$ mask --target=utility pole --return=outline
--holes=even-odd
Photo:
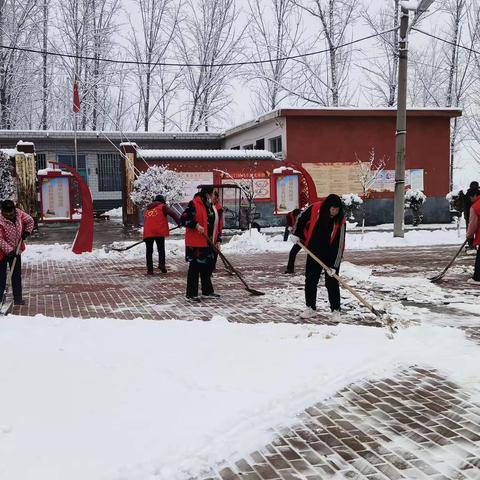
[[[405,191],[405,166],[406,144],[406,112],[407,90],[408,66],[408,41],[409,11],[403,6],[401,6],[399,44],[399,59],[397,105],[396,144],[396,156],[394,204],[394,237],[404,237],[404,213]]]
[[[412,26],[417,22],[422,14],[427,10],[434,0],[422,0],[416,5],[410,1],[401,2],[399,42],[399,57],[397,99],[396,147],[395,181],[394,204],[394,237],[404,237],[405,179],[406,142],[407,124],[407,90],[408,68],[408,35],[410,27],[409,24],[409,12],[414,10],[415,14],[412,22]]]

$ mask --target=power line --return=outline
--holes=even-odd
[[[474,49],[463,45],[458,43],[453,42],[443,38],[437,36],[428,32],[426,32],[416,28],[412,28],[412,30],[414,30],[427,36],[443,42],[452,46],[461,48],[470,52],[480,55],[480,51]]]
[[[216,68],[220,67],[237,66],[253,65],[292,60],[310,56],[318,55],[323,53],[327,53],[332,49],[327,49],[290,56],[283,57],[274,59],[258,60],[243,62],[209,63],[204,64],[168,62],[148,62],[132,60],[119,60],[108,58],[103,58],[48,51],[50,50],[41,50],[24,47],[9,46],[5,45],[0,45],[0,49],[25,52],[58,57],[92,61],[97,61],[115,64],[130,65],[141,65],[175,67],[211,67]],[[333,47],[333,51],[380,36],[395,31],[398,27],[384,31],[376,33],[368,36],[362,37],[340,45]]]

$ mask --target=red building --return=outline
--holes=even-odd
[[[220,150],[209,156],[206,151],[197,156],[193,150],[174,151],[170,158],[167,150],[141,150],[141,157],[134,160],[135,167],[143,171],[150,162],[168,164],[202,183],[220,184],[231,181],[230,176],[236,179],[255,178],[262,191],[257,199],[259,223],[266,225],[280,224],[284,217],[276,215],[279,205],[274,204],[275,199],[279,200],[277,179],[273,171],[287,162],[291,167],[306,170],[315,184],[318,197],[323,197],[330,193],[344,194],[351,193],[362,194],[362,186],[359,180],[357,162],[367,163],[373,154],[375,162],[384,161],[384,169],[369,190],[367,203],[367,222],[373,224],[393,222],[393,193],[394,185],[396,109],[338,109],[323,108],[318,109],[278,109],[227,131],[221,135]],[[414,109],[407,112],[406,187],[423,190],[428,197],[424,209],[424,222],[450,222],[449,208],[445,198],[450,186],[450,119],[461,115],[461,109]],[[299,197],[302,204],[308,201],[307,194]],[[305,190],[305,183],[300,182],[299,190]],[[228,150],[241,150],[229,154]],[[247,154],[243,151],[258,150]]]

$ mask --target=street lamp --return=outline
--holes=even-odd
[[[408,61],[408,45],[409,15],[410,11],[414,11],[415,15],[412,24],[416,22],[419,18],[430,6],[434,0],[422,0],[418,2],[410,0],[401,2],[400,26],[399,39],[399,54],[397,108],[396,143],[395,183],[394,202],[394,237],[404,237],[404,214],[405,192],[405,161],[406,139],[406,116]]]

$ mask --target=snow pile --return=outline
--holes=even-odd
[[[363,234],[347,233],[346,248],[350,250],[355,250],[397,247],[425,246],[440,245],[461,245],[463,238],[459,239],[458,232],[452,229],[441,229],[432,231],[424,230],[416,230],[406,231],[404,238],[398,237],[393,237],[393,232],[370,232]]]
[[[115,219],[120,218],[120,220],[123,216],[123,211],[122,207],[118,207],[105,212],[105,215],[108,215],[110,218]]]
[[[222,246],[222,250],[226,253],[243,253],[266,252],[289,252],[293,244],[290,242],[284,242],[282,235],[269,236],[260,232],[256,229],[252,229],[233,236],[229,242]]]
[[[35,479],[104,480],[112,479],[145,480],[182,480],[200,475],[208,468],[224,460],[235,460],[272,440],[272,428],[294,424],[297,413],[316,402],[331,396],[346,384],[365,378],[382,378],[412,364],[437,368],[467,388],[480,382],[480,347],[466,340],[461,330],[435,327],[413,327],[399,332],[394,340],[388,340],[383,329],[342,325],[338,327],[266,324],[230,324],[218,315],[212,322],[88,320],[9,316],[3,320],[0,332],[0,478],[15,480]]]
[[[423,204],[427,198],[425,194],[420,190],[416,190],[408,189],[405,194],[405,208],[412,208],[412,205],[419,204]]]
[[[346,206],[359,205],[363,204],[363,199],[362,201],[361,197],[356,194],[352,193],[348,194],[345,194],[341,196],[342,203]]]

